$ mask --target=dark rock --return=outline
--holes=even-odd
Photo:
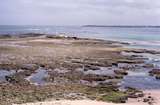
[[[9,75],[11,76],[7,76],[5,77],[8,82],[12,84],[15,84],[24,85],[22,86],[26,85],[31,84],[21,76],[19,75],[20,76],[16,75]]]
[[[158,74],[156,75],[155,76],[156,79],[160,79],[160,74]]]
[[[113,78],[118,79],[123,79],[123,75],[117,75]]]
[[[160,54],[160,52],[153,50],[141,49],[135,49],[131,50],[126,50],[126,52],[141,53],[145,53],[154,54]]]
[[[23,64],[22,66],[21,64],[21,69],[27,70],[31,70],[34,71],[38,69],[40,67],[38,65],[34,64]]]
[[[12,38],[12,35],[6,34],[2,35],[0,35],[0,38]]]
[[[155,74],[160,74],[160,69],[151,69],[153,70],[149,72]]]
[[[19,75],[20,75],[24,77],[30,76],[33,72],[34,71],[24,70],[26,71],[21,71],[16,74]]]
[[[146,64],[142,66],[145,68],[153,68],[155,66],[152,64]]]
[[[124,59],[117,61],[117,63],[121,63],[134,64],[140,64],[145,62],[142,60],[129,60],[125,59],[123,60]]]
[[[153,102],[148,102],[149,105],[154,105]]]
[[[144,93],[143,92],[136,89],[135,88],[127,87],[126,93],[128,94],[128,98],[135,98],[144,97]]]
[[[34,37],[44,36],[43,35],[45,34],[35,33],[25,33],[27,34],[22,34],[17,37],[21,38]]]
[[[73,36],[68,36],[64,34],[60,34],[62,35],[47,35],[46,38],[58,39],[62,39],[75,40],[79,40],[80,38]]]
[[[117,68],[118,64],[119,63],[112,63],[112,66],[116,66]]]
[[[111,88],[115,90],[116,91],[117,91],[119,86],[115,83],[109,82],[111,83],[106,83],[100,82],[98,85],[99,87],[104,88]]]
[[[97,81],[105,81],[107,79],[112,79],[113,77],[108,76],[96,75],[92,74],[88,74],[88,75],[83,76],[83,80],[90,81],[88,82]]]
[[[12,69],[16,70],[20,69],[18,65],[11,64],[7,63],[6,64],[4,63],[2,64],[0,64],[0,68],[2,69],[9,70],[14,70]]]
[[[128,75],[128,72],[125,70],[114,70],[114,73],[120,75]]]
[[[132,93],[128,95],[128,98],[135,98],[144,97],[144,95],[141,91],[140,93]]]
[[[160,69],[154,69],[149,72],[149,73],[151,76],[155,76],[156,79],[160,79]]]
[[[85,65],[84,68],[85,71],[92,70],[99,70],[100,68],[96,66],[89,65]]]
[[[151,99],[152,97],[153,96],[149,96],[147,97]]]
[[[72,60],[72,63],[77,63],[85,65],[96,66],[107,67],[112,66],[112,63],[111,63],[107,61],[98,61],[96,62],[91,60],[89,61],[76,60]]]
[[[143,102],[149,102],[151,100],[147,98],[145,98],[144,97]]]
[[[121,97],[120,97],[119,101],[120,99],[120,103],[126,103],[126,100],[129,99],[125,96]]]

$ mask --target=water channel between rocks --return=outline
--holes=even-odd
[[[148,72],[152,70],[152,68],[147,68],[141,67],[137,69],[136,69],[133,71],[128,71],[128,75],[124,77],[122,83],[121,81],[121,85],[122,87],[120,88],[129,87],[131,87],[144,90],[155,89],[160,89],[160,80],[156,79],[154,76],[150,76]],[[160,55],[149,54],[143,53],[144,54],[130,53],[125,53],[127,56],[127,54],[132,55],[144,55],[142,56],[149,59],[144,62],[147,64],[153,64],[154,66],[154,68],[160,68]]]

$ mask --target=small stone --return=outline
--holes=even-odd
[[[144,98],[143,101],[144,102],[148,102],[151,101],[147,98]]]

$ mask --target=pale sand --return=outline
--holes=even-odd
[[[123,104],[119,104],[109,103],[96,101],[86,100],[78,100],[72,101],[68,100],[52,101],[41,102],[33,103],[21,104],[24,105],[148,105],[148,103],[145,103],[141,101],[142,102],[138,102],[136,98],[136,100],[131,99],[133,100],[129,99],[129,101],[127,103]],[[145,91],[146,97],[148,96],[152,96],[153,97],[155,102],[154,101],[153,105],[160,105],[160,90],[148,90],[150,91]],[[14,105],[16,105],[15,103]]]
[[[22,104],[23,105],[149,105],[145,103],[139,103],[137,102],[133,103],[119,104],[108,103],[102,102],[93,101],[87,100],[80,100],[74,101],[64,100],[60,100],[62,101],[57,101],[43,102],[34,103]]]

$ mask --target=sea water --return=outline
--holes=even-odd
[[[158,49],[160,48],[160,27],[148,27],[144,26],[140,27],[130,27],[124,26],[126,27],[120,26],[116,27],[112,26],[104,27],[94,27],[76,26],[16,26],[14,25],[10,26],[6,26],[2,25],[4,26],[0,26],[0,34],[12,34],[12,35],[28,33],[38,33],[53,34],[57,34],[64,33],[68,35],[80,37],[95,38],[109,40],[114,40],[123,41],[131,43],[132,47]]]

